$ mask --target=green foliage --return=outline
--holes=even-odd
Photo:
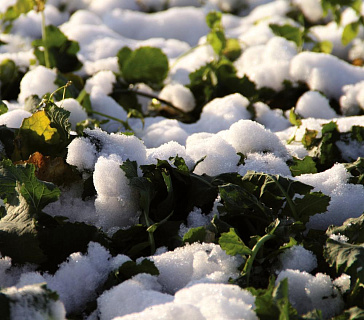
[[[0,100],[0,115],[1,115],[7,112],[8,111],[8,107],[7,106],[4,102]]]
[[[189,229],[183,237],[182,241],[185,243],[189,243],[191,244],[195,242],[200,242],[200,243],[204,242],[206,235],[206,229],[203,227],[195,227],[197,228],[193,228]]]
[[[360,14],[361,6],[362,3],[361,0],[321,0],[321,4],[325,15],[326,15],[330,12],[332,13],[335,21],[339,24],[341,21],[341,13],[344,7],[350,7],[358,14]]]
[[[352,277],[351,281],[354,282],[358,279],[363,285],[364,281],[364,268],[362,267],[364,262],[364,248],[362,245],[340,242],[336,241],[332,239],[328,239],[325,246],[324,251],[324,256],[329,264],[335,268],[336,272],[340,274],[345,273]]]
[[[61,72],[66,73],[78,70],[82,67],[82,63],[78,60],[77,55],[78,50],[79,52],[79,44],[76,42],[68,39],[56,26],[52,25],[45,26],[45,38],[43,35],[43,39],[33,40],[32,45],[34,48],[34,53],[39,63],[50,68],[57,68]],[[48,62],[45,52],[48,51]]]
[[[298,176],[302,174],[314,173],[318,173],[317,172],[316,164],[312,157],[306,155],[303,159],[293,158],[293,163],[290,167],[290,170],[292,174],[292,176]]]
[[[342,44],[344,45],[348,45],[357,35],[359,31],[360,21],[356,21],[346,25],[343,31],[342,36]]]
[[[1,13],[0,14],[0,21],[2,21],[2,27],[4,31],[8,32],[10,31],[12,26],[12,22],[16,20],[21,14],[26,13],[33,9],[35,5],[35,1],[33,0],[16,0],[16,2],[12,5],[7,8],[5,12]]]
[[[168,59],[161,49],[152,47],[141,47],[133,51],[127,47],[123,47],[117,54],[121,77],[129,84],[133,84],[141,82],[155,88],[160,88],[163,86],[163,82],[168,73]]]
[[[31,165],[13,165],[9,159],[1,162],[0,173],[0,194],[5,203],[6,215],[0,219],[0,249],[3,254],[12,258],[14,263],[34,263],[42,266],[48,270],[53,270],[72,253],[80,251],[85,252],[90,241],[105,242],[104,237],[97,228],[83,223],[70,223],[61,218],[53,218],[42,211],[46,205],[57,200],[60,194],[60,190],[55,185],[38,180],[35,175],[35,167]]]
[[[313,44],[312,52],[318,52],[331,53],[333,46],[333,44],[329,41],[316,42],[310,35],[310,30],[302,26],[298,27],[287,24],[282,25],[276,24],[270,24],[269,26],[275,35],[283,37],[288,40],[294,42],[299,50],[302,50],[305,44]]]
[[[223,233],[219,239],[219,244],[224,251],[228,254],[234,256],[238,254],[243,256],[245,255],[249,255],[252,253],[251,249],[244,244],[244,243],[236,233],[234,229],[232,227],[228,233]]]
[[[274,33],[275,35],[286,38],[288,40],[292,41],[296,44],[298,48],[302,47],[304,40],[305,32],[301,28],[289,25],[289,24],[282,25],[274,24],[270,24],[269,26]]]
[[[255,304],[255,311],[259,319],[264,320],[269,320],[298,319],[297,312],[289,303],[288,280],[284,279],[279,283],[275,287],[275,281],[273,277],[271,277],[267,289],[256,289],[252,287],[246,288],[256,297]]]
[[[21,72],[14,62],[14,61],[8,59],[4,59],[0,64],[0,100],[10,100],[17,99],[18,95],[20,91],[20,82],[25,73]]]
[[[350,172],[351,176],[349,179],[350,181],[350,183],[357,184],[364,184],[364,158],[359,157],[355,162],[351,163],[345,163],[343,164],[348,171]]]

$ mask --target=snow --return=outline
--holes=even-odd
[[[283,252],[280,256],[280,264],[281,262],[280,270],[285,270],[289,269],[302,271],[309,272],[313,271],[317,266],[317,259],[315,255],[310,251],[306,249],[300,245],[296,245]]]
[[[226,172],[236,172],[238,163],[240,159],[232,145],[218,135],[211,134],[202,132],[194,134],[188,137],[186,143],[186,153],[196,162],[206,156],[203,162],[199,163],[194,171],[197,174],[201,174],[205,173],[209,175],[215,175]]]
[[[268,130],[262,125],[254,121],[250,120],[239,120],[230,126],[230,128],[223,134],[223,138],[233,146],[237,152],[244,154],[255,152],[270,152],[279,157],[285,160],[289,158],[288,153],[286,148],[275,134]]]
[[[301,272],[297,270],[288,269],[281,272],[276,279],[276,284],[286,278],[288,279],[289,289],[290,294],[289,299],[292,304],[297,310],[300,315],[313,310],[316,308],[322,310],[322,314],[325,319],[330,318],[339,313],[343,305],[343,301],[340,292],[333,284],[331,278],[327,275],[320,273],[318,273],[314,276],[306,272]]]
[[[26,287],[31,284],[46,282],[48,288],[55,291],[59,294],[60,298],[68,313],[75,312],[84,307],[86,303],[96,298],[96,291],[98,287],[104,283],[107,279],[109,272],[117,268],[125,262],[130,260],[129,257],[120,255],[116,257],[112,257],[108,251],[98,243],[90,242],[87,254],[83,254],[79,252],[71,254],[67,260],[61,264],[54,275],[45,273],[41,276],[38,272],[24,273],[17,284],[17,288],[21,289]]]
[[[227,282],[230,277],[237,277],[239,262],[236,257],[229,256],[217,245],[210,243],[195,243],[159,255],[149,257],[150,260],[154,262],[160,273],[158,277],[158,281],[163,287],[165,292],[172,294],[185,287],[192,284],[197,281],[213,283]],[[174,276],[178,274],[178,277]]]
[[[20,85],[20,91],[18,99],[19,103],[24,103],[26,98],[32,95],[38,95],[38,97],[42,98],[44,94],[54,92],[59,87],[54,83],[57,75],[56,71],[47,68],[43,66],[36,66],[34,69],[26,73],[26,74],[22,79]]]
[[[191,131],[193,130],[201,132],[215,133],[219,132],[223,130],[227,130],[237,119],[251,119],[252,116],[248,110],[249,103],[248,99],[237,93],[235,94],[228,95],[222,98],[215,98],[210,102],[205,105],[202,111],[200,118],[195,125],[190,125],[193,127]]]
[[[301,142],[306,130],[317,130],[319,138],[322,125],[335,120],[340,132],[349,132],[353,125],[364,126],[364,68],[351,65],[352,60],[364,57],[364,42],[359,38],[347,46],[341,44],[342,29],[356,17],[350,9],[343,12],[341,25],[326,20],[319,0],[293,0],[293,6],[300,8],[306,19],[313,23],[321,21],[323,25],[312,27],[310,35],[319,41],[328,40],[334,44],[332,54],[303,51],[291,41],[275,36],[269,27],[270,23],[295,24],[286,14],[292,9],[289,1],[245,1],[246,7],[240,7],[242,1],[198,0],[81,0],[49,0],[45,10],[46,23],[57,25],[67,37],[80,45],[78,56],[84,67],[75,73],[85,79],[85,90],[89,95],[95,119],[109,121],[94,129],[87,129],[68,145],[66,162],[79,171],[83,179],[78,185],[63,189],[59,200],[47,206],[44,211],[52,216],[65,216],[72,222],[85,222],[100,228],[109,235],[138,223],[140,215],[139,196],[120,167],[128,160],[136,161],[138,165],[153,164],[177,156],[184,158],[189,169],[199,160],[204,159],[194,170],[194,174],[215,176],[221,173],[234,172],[244,175],[250,170],[283,176],[311,185],[331,198],[327,211],[310,217],[306,228],[324,230],[331,225],[341,225],[347,218],[358,217],[364,212],[364,186],[350,183],[350,175],[342,164],[337,164],[323,172],[292,177],[288,164],[293,156],[302,158],[308,154]],[[230,278],[238,278],[241,259],[229,256],[215,243],[196,243],[175,249],[160,248],[155,255],[147,257],[159,269],[160,275],[138,274],[98,296],[96,291],[106,280],[109,274],[131,258],[121,255],[114,256],[99,244],[90,242],[87,253],[75,252],[52,274],[36,271],[35,265],[16,266],[9,257],[0,256],[0,286],[18,302],[11,309],[12,319],[42,319],[46,316],[64,320],[67,313],[82,311],[86,304],[97,298],[97,309],[93,314],[101,319],[228,319],[233,318],[256,319],[254,297],[247,291],[228,283]],[[145,125],[138,119],[128,119],[127,111],[110,96],[120,72],[116,53],[125,46],[134,49],[144,46],[154,46],[162,49],[169,59],[170,71],[162,89],[156,92],[145,83],[134,84],[132,88],[166,100],[185,113],[194,112],[196,103],[192,93],[185,85],[190,83],[189,74],[216,58],[212,48],[206,44],[207,27],[204,18],[211,8],[242,13],[236,16],[224,14],[222,22],[227,35],[238,38],[243,53],[234,63],[238,75],[248,77],[259,88],[270,88],[277,92],[285,89],[284,81],[292,82],[292,91],[303,82],[308,88],[291,107],[303,118],[299,129],[291,125],[286,112],[237,93],[213,99],[205,105],[198,120],[188,124],[158,116],[145,118]],[[15,21],[10,34],[0,34],[0,63],[10,58],[25,74],[20,83],[20,93],[14,101],[4,101],[10,111],[0,115],[0,124],[15,129],[21,126],[23,119],[31,116],[25,105],[27,98],[33,95],[43,96],[56,90],[58,71],[36,64],[31,44],[33,40],[41,37],[41,15],[32,10]],[[343,301],[341,295],[350,288],[350,276],[344,274],[334,280],[322,273],[312,274],[317,266],[317,256],[300,245],[295,245],[281,254],[272,269],[278,275],[276,283],[288,277],[290,301],[301,315],[318,307],[327,319],[341,312]],[[208,225],[217,211],[218,198],[212,211],[206,215],[195,206],[180,227],[181,238],[191,228]],[[69,111],[72,130],[89,116],[76,99],[65,99],[55,103]],[[361,141],[341,142],[336,144],[348,162],[364,156],[364,147]],[[44,282],[61,297],[47,306],[46,312],[33,306],[34,301],[42,298],[43,291],[34,285]],[[97,194],[82,201],[82,183],[91,177]],[[143,115],[149,116],[152,98],[137,96]],[[0,13],[13,4],[13,0],[1,0]],[[337,241],[349,241],[346,236],[337,234],[330,237]],[[136,135],[125,135],[127,121]],[[335,111],[331,99],[339,102]],[[291,145],[286,142],[294,136]]]
[[[99,221],[97,224],[105,230],[107,230],[113,227],[129,227],[135,224],[140,214],[138,211],[138,193],[129,184],[129,180],[126,176],[124,171],[119,168],[124,163],[119,156],[113,154],[108,157],[99,157],[95,165],[95,170],[93,176],[94,185],[98,195],[95,201],[96,212],[99,217]]]
[[[337,117],[336,112],[330,107],[329,100],[317,91],[307,91],[299,98],[296,105],[295,112],[304,118],[313,117],[311,118],[331,119]]]
[[[310,52],[301,52],[292,59],[290,67],[290,76],[296,81],[302,81],[306,83],[311,90],[321,91],[329,98],[339,99],[343,92],[343,87],[346,85],[353,84],[358,82],[364,80],[364,72],[362,68],[354,66],[330,54]]]
[[[10,318],[13,319],[36,320],[42,320],[46,318],[50,318],[62,320],[66,320],[66,312],[63,305],[60,301],[54,301],[50,299],[47,299],[45,290],[38,286],[25,286],[18,289],[15,287],[10,287],[5,289],[5,294],[11,299],[10,308]]]
[[[159,94],[159,98],[171,102],[173,106],[185,112],[189,112],[193,110],[195,106],[195,103],[193,95],[191,91],[183,85],[177,83],[175,84],[170,84],[165,86]]]
[[[297,50],[293,42],[291,42],[280,37],[274,37],[265,44],[253,46],[246,49],[239,60],[235,64],[238,71],[238,75],[243,76],[244,74],[249,77],[249,79],[257,84],[257,88],[267,87],[277,91],[283,90],[283,80],[292,80],[289,71],[291,59],[297,54]]]

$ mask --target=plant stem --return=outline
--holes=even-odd
[[[243,270],[243,273],[246,274],[247,278],[247,285],[249,285],[251,269],[256,256],[260,249],[264,244],[267,241],[275,237],[275,235],[271,234],[267,234],[260,238],[253,248],[250,256],[247,260]]]
[[[155,246],[155,242],[153,232],[149,232],[148,230],[148,235],[149,241],[151,248],[151,255],[153,255],[154,254],[156,250]],[[149,211],[145,210],[143,210],[144,214],[145,222],[146,222],[147,230],[151,225],[151,224],[149,220]]]
[[[91,113],[99,115],[110,119],[111,120],[117,121],[118,122],[124,125],[125,125],[125,121],[119,119],[115,117],[105,114],[104,113],[92,110]]]
[[[291,210],[291,212],[295,220],[299,221],[300,220],[297,214],[296,210],[295,205],[291,198],[288,194],[273,176],[269,175],[269,177],[277,186],[285,197],[289,206]]]
[[[44,49],[44,52],[45,64],[47,68],[51,68],[51,66],[49,56],[47,40],[46,29],[45,17],[44,10],[41,11],[42,29],[42,37]]]
[[[184,114],[184,111],[176,107],[170,102],[166,100],[162,99],[157,96],[153,94],[141,91],[130,89],[115,89],[114,92],[117,93],[130,93],[132,92],[136,94],[137,95],[143,96],[148,98],[155,99],[159,101],[164,104],[168,105],[171,108],[179,112]]]

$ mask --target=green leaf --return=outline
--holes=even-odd
[[[17,0],[14,5],[8,7],[4,13],[0,13],[0,19],[4,25],[5,26],[7,26],[6,31],[10,31],[11,27],[11,22],[15,20],[22,14],[24,14],[30,11],[34,8],[34,0]]]
[[[205,227],[195,227],[197,228],[193,228],[189,229],[183,237],[182,241],[185,243],[187,243],[191,244],[195,242],[200,242],[200,243],[204,242],[206,235],[206,231]]]
[[[364,244],[364,216],[362,213],[362,215],[356,218],[350,218],[345,221],[342,226],[331,226],[327,229],[326,234],[329,236],[333,234],[338,234],[343,235],[349,238],[349,243],[356,244]]]
[[[1,100],[0,101],[0,115],[4,114],[4,113],[8,112],[8,108],[6,104]]]
[[[313,192],[307,194],[302,198],[298,198],[294,200],[295,205],[296,207],[296,211],[300,221],[304,223],[308,222],[310,217],[318,213],[326,212],[328,206],[330,202],[330,197],[320,192]]]
[[[356,21],[346,25],[343,31],[341,41],[344,46],[348,45],[358,34],[359,31],[360,21]]]
[[[14,263],[31,263],[40,264],[46,261],[46,256],[40,248],[40,242],[37,236],[38,234],[36,220],[37,213],[32,206],[28,203],[24,197],[20,194],[18,199],[18,203],[14,205],[6,205],[6,214],[0,221],[0,250],[2,255],[10,257]]]
[[[298,114],[295,113],[295,109],[293,108],[290,109],[289,119],[290,123],[298,127],[301,126],[302,123],[301,118]]]
[[[168,59],[161,49],[152,47],[141,47],[131,52],[127,52],[124,48],[119,51],[118,56],[119,67],[124,80],[131,84],[142,82],[156,88],[159,88],[163,86],[163,82],[167,75],[169,70]]]
[[[288,295],[288,279],[283,279],[276,287],[274,277],[271,277],[269,281],[269,285],[267,289],[256,289],[252,287],[248,287],[247,290],[249,291],[256,297],[255,302],[255,312],[260,320],[270,320],[297,319],[297,311],[293,308],[289,302]]]
[[[46,256],[48,258],[42,264],[42,269],[50,272],[54,272],[58,269],[59,265],[69,257],[69,255],[75,252],[86,252],[90,241],[97,242],[106,247],[109,243],[106,239],[105,235],[95,226],[80,222],[71,223],[62,217],[51,217],[43,213],[37,221],[37,238],[39,241],[39,247]]]
[[[126,161],[125,160],[121,166],[120,164],[120,168],[125,172],[126,177],[130,180],[134,178],[138,177],[138,171],[137,162],[135,161],[130,161],[128,158]]]
[[[364,140],[364,127],[362,126],[352,126],[351,131],[351,139],[355,140],[359,142],[363,142]]]
[[[275,35],[282,37],[290,41],[294,41],[297,46],[297,47],[301,47],[303,43],[303,32],[299,27],[295,27],[288,24],[283,25],[273,24],[269,24],[269,26]]]
[[[231,38],[227,38],[226,41],[225,47],[222,52],[225,57],[231,61],[235,61],[238,57],[239,58],[242,52],[241,46],[240,45],[239,40]]]
[[[354,244],[339,242],[329,238],[326,243],[324,250],[324,256],[329,265],[335,267],[337,274],[346,273],[352,277],[352,282],[359,278],[361,283],[364,283],[364,246]]]
[[[292,174],[292,176],[298,176],[302,174],[317,173],[316,163],[314,162],[313,158],[309,156],[305,156],[303,159],[293,158],[293,160],[294,164],[289,167]]]
[[[273,291],[272,296],[276,303],[280,312],[279,320],[289,320],[291,319],[290,308],[291,308],[289,300],[289,298],[288,279],[287,278],[280,281],[276,287],[275,287]]]
[[[316,42],[313,47],[311,51],[314,52],[320,52],[329,54],[332,52],[333,48],[333,43],[330,41],[319,41],[321,42]]]
[[[5,155],[7,158],[11,158],[12,153],[13,155],[14,147],[14,140],[16,129],[9,128],[4,125],[1,125],[0,128],[0,140],[4,148],[5,154]]]
[[[16,199],[19,193],[22,195],[34,212],[39,212],[48,204],[57,200],[60,194],[60,190],[55,185],[38,180],[35,175],[35,166],[30,164],[22,165],[18,165],[14,166],[10,160],[3,160],[0,164],[0,194],[2,199],[7,199],[7,203],[16,204]]]
[[[137,263],[133,261],[128,261],[122,264],[119,268],[116,273],[116,277],[120,280],[124,281],[140,273],[145,273],[153,275],[159,275],[159,271],[155,265],[154,262],[148,259],[143,259],[141,262]]]
[[[247,246],[244,243],[239,236],[238,236],[233,228],[230,228],[230,231],[227,233],[223,233],[219,239],[219,244],[224,251],[229,255],[235,256],[236,255],[251,255],[252,253],[251,249]]]
[[[349,181],[354,184],[364,184],[364,158],[358,158],[355,162],[351,163],[345,163],[343,164],[348,171],[352,176]]]
[[[46,42],[42,39],[33,40],[32,45],[34,49],[34,53],[38,61],[42,65],[46,65],[44,50],[44,48],[48,48],[50,67],[53,68],[57,68],[61,72],[66,73],[78,70],[82,67],[82,63],[78,60],[77,55],[78,50],[79,52],[79,45],[77,42],[69,40],[56,26],[52,25],[47,25],[45,30],[46,36]]]
[[[206,16],[206,22],[209,28],[212,29],[217,28],[221,28],[221,25],[222,13],[217,11],[210,11]]]
[[[148,237],[148,233],[145,226],[139,224],[131,227],[127,229],[121,229],[114,233],[112,237],[112,247],[118,252],[126,255],[134,259],[141,257],[140,256],[147,255],[147,250],[149,247]]]
[[[20,71],[18,67],[13,60],[5,59],[0,62],[0,100],[16,100],[19,94],[20,90],[20,84],[21,80],[24,75],[24,73]]]
[[[318,131],[314,130],[310,130],[306,128],[305,133],[302,139],[302,143],[306,149],[312,148],[316,142],[316,138],[318,133]]]
[[[223,52],[224,48],[225,50],[227,39],[226,41],[225,35],[223,31],[217,30],[219,31],[214,31],[209,33],[207,36],[207,41],[211,46],[216,54],[219,56],[221,56]]]
[[[189,169],[185,162],[185,160],[177,155],[174,157],[170,157],[169,159],[177,169],[182,171],[189,172]]]

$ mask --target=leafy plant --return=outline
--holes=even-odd
[[[270,24],[269,26],[275,35],[282,37],[286,39],[295,43],[299,51],[303,50],[304,45],[313,44],[312,51],[314,52],[318,52],[331,53],[333,46],[333,44],[329,41],[316,42],[310,35],[310,31],[309,28],[305,28],[304,26],[298,27],[287,24],[282,25],[276,24]]]
[[[56,26],[50,25],[44,27],[43,39],[34,40],[32,44],[34,48],[34,53],[39,63],[49,68],[57,68],[61,72],[66,73],[78,70],[82,67],[82,64],[77,57],[77,53],[79,50],[79,45],[77,42],[69,40]]]

